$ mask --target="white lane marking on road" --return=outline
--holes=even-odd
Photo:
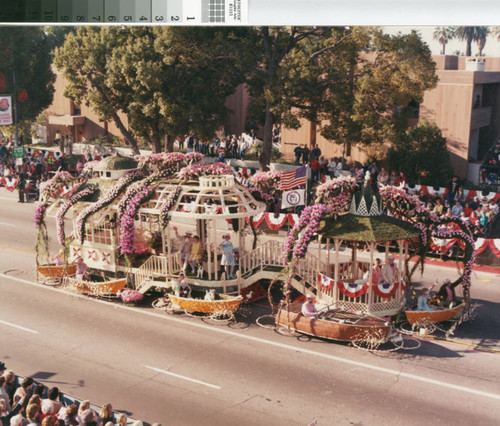
[[[3,222],[0,222],[0,225],[12,227],[18,227],[15,225]]]
[[[3,324],[16,328],[21,329],[21,330],[35,334],[38,334],[38,332],[34,330],[30,329],[14,324],[1,320],[0,319],[0,323]]]
[[[64,294],[106,305],[118,309],[131,310],[149,316],[176,323],[182,324],[201,329],[238,338],[284,349],[309,355],[332,360],[341,363],[355,366],[392,375],[439,386],[489,398],[500,400],[500,394],[491,393],[440,381],[425,377],[392,369],[377,366],[362,362],[314,351],[296,346],[275,342],[260,338],[237,333],[232,331],[216,328],[212,328],[211,326],[187,321],[177,318],[122,305],[116,304],[102,300],[90,299],[85,296],[72,294],[56,288],[43,286],[35,282],[10,276],[0,273],[0,277],[11,280],[46,289],[46,290],[59,292]]]
[[[144,365],[143,367],[150,369],[154,371],[168,375],[188,381],[206,386],[217,390],[221,389],[221,387],[216,385],[211,384],[195,379],[168,371],[160,369],[150,366]]]

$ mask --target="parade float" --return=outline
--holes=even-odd
[[[470,276],[474,258],[474,245],[470,228],[456,219],[438,219],[414,196],[409,195],[401,188],[383,187],[379,194],[374,194],[369,183],[370,177],[368,172],[363,187],[356,192],[354,178],[338,178],[317,187],[315,205],[307,207],[289,234],[284,249],[285,270],[274,281],[281,284],[283,293],[275,319],[276,327],[335,340],[387,340],[388,333],[380,333],[380,323],[375,318],[394,316],[398,314],[416,299],[411,277],[419,266],[423,267],[425,257],[430,248],[430,241],[437,239],[458,239],[464,247],[463,269],[454,285],[462,284],[464,301],[458,308],[448,309],[435,307],[430,315],[426,312],[416,312],[411,325],[452,319],[463,311],[463,307],[470,307]],[[296,302],[290,301],[292,286],[304,293],[314,294],[319,305],[324,307],[316,317],[307,318],[302,315]],[[384,258],[386,265],[395,253],[399,264],[390,266],[395,273],[389,281],[375,273],[374,260]],[[418,260],[410,263],[409,244],[418,254]],[[364,330],[356,330],[356,324],[368,324]],[[358,258],[358,253],[365,251],[364,259]],[[350,314],[349,321],[343,317]]]
[[[185,265],[180,253],[181,237],[172,231],[176,224],[198,236],[204,249],[197,275],[189,277],[191,285],[224,289],[230,284],[241,288],[256,282],[252,280],[242,280],[239,271],[237,280],[230,281],[220,267],[221,254],[219,248],[222,233],[229,233],[235,243],[234,248],[240,259],[246,255],[243,232],[246,220],[264,212],[266,206],[254,198],[245,187],[236,184],[229,166],[223,163],[204,163],[200,154],[163,153],[133,158],[113,155],[98,162],[86,163],[86,179],[74,179],[64,172],[60,172],[42,188],[42,197],[35,214],[35,224],[38,229],[37,262],[39,272],[48,268],[55,272],[57,266],[49,263],[47,230],[44,221],[46,214],[56,217],[58,241],[65,250],[65,264],[71,264],[81,257],[94,278],[101,276],[106,277],[103,285],[97,286],[87,279],[76,283],[75,278],[66,281],[74,287],[91,294],[99,293],[99,289],[118,291],[122,281],[116,279],[127,276],[136,290],[143,293],[152,287],[171,288],[171,278],[179,274]],[[65,219],[71,218],[72,230],[66,234]]]
[[[313,293],[329,313],[321,318],[322,324],[342,324],[336,339],[343,340],[341,333],[350,333],[348,325],[367,324],[379,335],[387,336],[384,319],[381,324],[376,318],[398,315],[413,295],[411,277],[436,239],[452,239],[462,244],[464,249],[464,266],[459,278],[463,288],[465,307],[470,306],[470,273],[474,258],[474,242],[467,226],[451,219],[440,220],[433,216],[416,197],[408,194],[402,188],[384,187],[375,195],[370,188],[368,173],[363,187],[356,192],[356,179],[342,176],[317,186],[315,203],[305,208],[286,238],[262,235],[257,242],[255,225],[265,214],[266,206],[256,192],[236,183],[230,167],[224,163],[205,163],[200,154],[162,153],[132,158],[115,155],[86,164],[84,177],[75,178],[64,172],[59,172],[41,188],[41,200],[35,212],[35,224],[37,228],[37,270],[45,281],[64,279],[66,284],[83,293],[98,296],[116,294],[127,287],[142,295],[152,288],[165,288],[175,299],[175,279],[186,267],[181,250],[185,230],[199,236],[203,251],[195,272],[188,276],[190,286],[203,289],[214,288],[219,294],[244,294],[235,303],[239,304],[251,296],[254,286],[262,280],[281,284],[283,293],[275,323],[291,328],[294,311],[290,298],[292,287],[304,294]],[[237,260],[235,278],[228,276],[221,265],[220,243],[223,233],[232,239]],[[56,217],[57,239],[63,249],[63,261],[53,265],[48,250],[47,216]],[[377,258],[386,263],[394,254],[397,258],[396,271],[391,281],[375,279],[373,265]],[[80,257],[90,272],[84,277],[74,276],[73,265]],[[173,303],[186,311],[200,308],[198,299]],[[409,245],[419,254],[418,261],[410,264]],[[179,235],[177,227],[184,229]]]

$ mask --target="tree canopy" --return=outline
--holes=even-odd
[[[477,42],[480,52],[480,57],[486,41],[486,38],[489,32],[488,27],[484,26],[456,26],[455,29],[455,34],[458,39],[462,41],[466,41],[466,47],[465,56],[471,56],[471,48],[472,42]]]
[[[345,28],[333,27],[306,39],[289,54],[283,63],[284,86],[275,110],[282,118],[285,125],[291,128],[300,128],[300,119],[304,118],[314,123],[325,138],[339,144],[347,146],[358,144],[369,146],[372,154],[377,153],[382,143],[393,138],[407,126],[406,108],[412,101],[421,102],[424,92],[437,84],[435,66],[428,47],[416,32],[405,35],[387,35],[377,28]]]
[[[445,55],[446,49],[446,44],[451,40],[455,38],[455,31],[454,27],[444,26],[442,27],[436,27],[433,33],[433,39],[437,40],[442,46],[442,50],[440,54]]]
[[[79,27],[74,35],[69,33],[63,46],[56,50],[55,63],[67,81],[65,95],[78,102],[85,100],[103,121],[113,120],[130,146],[137,152],[137,139],[141,138],[151,143],[153,150],[157,152],[161,149],[160,142],[164,136],[169,136],[171,150],[174,137],[194,130],[199,137],[211,137],[224,123],[230,111],[225,107],[226,99],[244,79],[243,71],[256,59],[245,46],[248,42],[246,28],[113,27]],[[129,123],[124,123],[118,112],[124,112]]]
[[[17,99],[18,120],[34,120],[37,115],[51,104],[53,99],[55,76],[51,69],[50,44],[49,38],[42,28],[34,27],[0,27],[0,71],[5,79],[5,86],[0,88],[0,93],[13,94]]]
[[[438,184],[445,185],[452,174],[452,170],[450,162],[449,153],[447,149],[446,140],[442,135],[441,131],[434,123],[430,123],[424,119],[419,122],[416,127],[412,128],[400,133],[394,141],[387,156],[391,170],[403,171],[408,181],[413,183],[437,185]]]

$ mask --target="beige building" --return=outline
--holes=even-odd
[[[437,55],[433,57],[437,65],[437,73],[439,80],[437,87],[425,93],[423,101],[418,108],[418,118],[424,118],[437,124],[447,141],[455,174],[473,181],[477,180],[482,157],[492,144],[500,139],[500,58],[480,58]],[[294,160],[293,151],[298,144],[312,145],[316,142],[326,157],[342,157],[343,147],[325,139],[320,135],[314,125],[304,120],[302,127],[298,130],[282,129],[282,151],[287,159]],[[346,152],[346,160],[364,162],[367,158],[366,152],[361,148],[353,147],[349,156]],[[413,119],[410,124],[415,124],[419,119]]]
[[[87,138],[87,140],[102,136],[108,136],[111,140],[114,136],[121,137],[119,130],[112,121],[108,122],[101,122],[92,109],[84,104],[77,105],[69,99],[63,96],[65,85],[65,81],[60,72],[54,69],[56,76],[54,98],[52,105],[47,108],[47,140],[52,141],[58,129],[63,136],[71,135],[75,143]],[[127,126],[127,117],[123,114],[119,114],[125,126]]]
[[[84,104],[77,105],[63,95],[65,86],[65,81],[60,72],[55,69],[53,70],[56,75],[54,98],[53,103],[47,109],[47,140],[52,141],[58,129],[64,137],[71,134],[75,143],[82,141],[84,139],[90,140],[98,137],[106,136],[111,140],[114,136],[123,139],[121,133],[113,121],[105,122],[100,121],[92,109]],[[234,94],[227,98],[226,106],[233,111],[230,115],[225,126],[225,133],[230,134],[240,134],[245,131],[245,127],[247,115],[246,113],[249,102],[249,96],[243,84],[236,89]],[[120,113],[119,116],[126,128],[128,125],[126,114]]]

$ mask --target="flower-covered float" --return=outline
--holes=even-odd
[[[463,283],[464,306],[470,306],[470,273],[474,262],[472,234],[468,226],[457,219],[438,219],[415,197],[396,187],[382,187],[379,194],[374,194],[369,183],[368,172],[362,189],[355,193],[355,179],[342,177],[328,182],[317,187],[315,204],[306,208],[289,234],[285,245],[283,262],[286,268],[274,282],[282,282],[283,297],[280,303],[276,323],[278,327],[292,328],[305,333],[329,338],[333,337],[316,333],[311,330],[320,328],[318,324],[311,325],[311,321],[304,321],[300,315],[300,304],[291,300],[291,286],[304,293],[315,293],[317,302],[325,306],[327,312],[348,312],[356,315],[357,320],[396,315],[406,306],[407,297],[415,299],[411,277],[419,265],[423,268],[423,261],[429,249],[431,239],[459,239],[465,251],[463,268],[453,286]],[[418,261],[410,264],[409,245],[419,256]],[[458,309],[445,318],[449,319],[460,313]],[[335,333],[334,340],[344,340],[340,336]],[[346,325],[341,331],[348,334]],[[333,329],[328,325],[328,333]],[[382,268],[375,267],[378,262]],[[366,251],[362,257],[360,251]]]
[[[404,271],[404,261],[407,256],[408,240],[418,237],[419,231],[411,223],[383,214],[381,195],[373,193],[367,181],[361,191],[355,192],[355,179],[348,177],[340,177],[319,186],[316,193],[316,204],[305,209],[300,218],[288,236],[284,252],[284,261],[288,274],[288,280],[284,285],[285,297],[281,304],[286,305],[291,285],[300,288],[303,293],[314,292],[321,303],[351,312],[366,313],[381,316],[394,315],[404,307],[406,282]],[[372,268],[377,257],[386,265],[392,256],[389,252],[390,241],[396,241],[398,249],[398,261],[392,266],[390,280],[379,279],[380,273]],[[368,251],[368,257],[359,258],[358,251]],[[382,245],[385,249],[382,253],[377,249]]]
[[[221,273],[219,248],[223,233],[227,233],[229,227],[235,250],[241,257],[245,250],[242,231],[246,218],[251,218],[265,211],[265,205],[255,200],[245,187],[236,184],[229,166],[224,163],[203,163],[201,154],[162,153],[132,158],[114,155],[86,165],[87,179],[77,181],[66,176],[64,182],[58,177],[47,184],[47,195],[42,198],[35,215],[35,223],[39,231],[39,241],[40,253],[47,251],[47,233],[44,221],[47,211],[56,218],[58,242],[66,249],[65,263],[74,263],[80,256],[91,272],[114,277],[122,276],[126,273],[134,275],[135,288],[143,293],[153,286],[170,286],[168,278],[179,274],[185,265],[180,252],[184,231],[180,235],[172,228],[176,225],[193,234],[199,236],[203,250],[197,266],[199,271],[196,277],[190,277],[190,285],[217,287],[227,285],[227,277]],[[66,233],[65,219],[72,216],[73,230]],[[69,196],[58,196],[62,184],[72,190],[63,192]],[[238,287],[247,285],[238,280]]]

